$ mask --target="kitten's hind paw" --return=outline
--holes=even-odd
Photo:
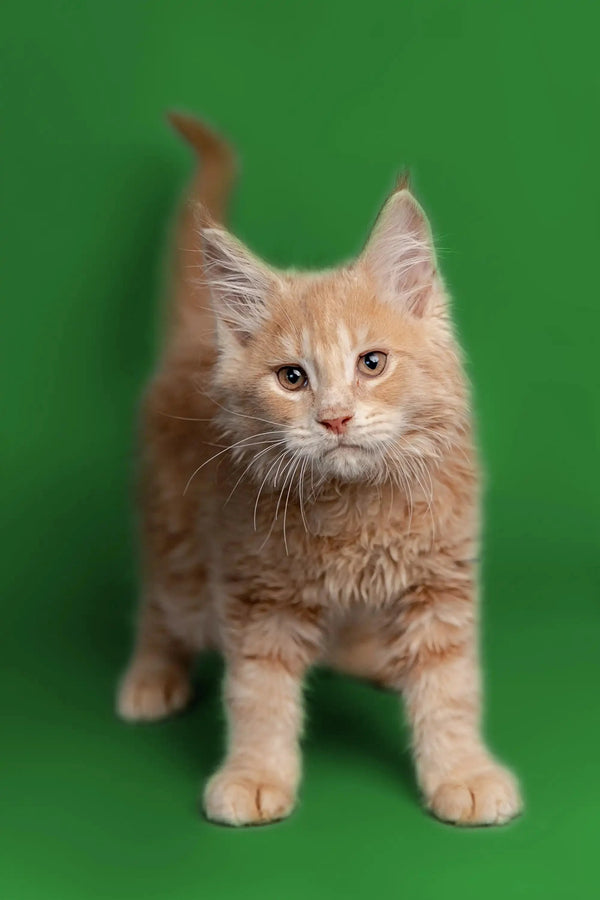
[[[129,721],[155,721],[176,713],[187,706],[191,698],[192,690],[188,671],[183,667],[173,664],[146,665],[134,662],[127,671],[120,685],[117,698],[117,713],[123,719]]]
[[[449,778],[436,789],[428,804],[435,816],[444,821],[459,825],[493,825],[504,824],[519,814],[522,809],[522,802],[515,778],[509,771],[499,766],[494,766],[479,773],[454,779]]]
[[[294,804],[294,792],[282,785],[276,783],[267,776],[242,774],[237,771],[223,768],[210,779],[204,792],[204,806],[207,817],[213,821],[233,826],[264,824],[284,818],[291,812]]]

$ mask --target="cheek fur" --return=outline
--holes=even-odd
[[[302,389],[295,392],[287,391],[276,383],[276,378],[274,374],[272,379],[265,379],[257,392],[257,402],[263,409],[267,418],[289,427],[296,427],[305,423],[310,410],[311,403],[309,390]]]

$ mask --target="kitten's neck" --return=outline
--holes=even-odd
[[[344,482],[337,479],[320,486],[305,507],[305,515],[313,533],[327,536],[344,535],[376,529],[387,523],[396,524],[408,520],[430,505],[430,496],[426,496],[425,485],[409,484],[403,487],[391,481],[375,484],[360,482]]]
[[[467,439],[450,447],[440,458],[424,458],[418,466],[413,462],[410,471],[397,472],[382,483],[349,482],[333,479],[321,485],[312,495],[308,493],[309,502],[305,502],[305,515],[314,534],[340,535],[378,531],[391,527],[395,530],[429,529],[435,517],[445,516],[448,510],[464,502],[465,494],[477,502],[477,469],[474,449],[467,434]]]

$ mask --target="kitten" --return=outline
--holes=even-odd
[[[191,695],[190,670],[195,653],[211,646],[221,649],[227,664],[225,695],[229,732],[227,757],[204,791],[205,812],[211,820],[236,825],[261,823],[286,817],[293,809],[300,776],[303,679],[309,667],[321,662],[376,681],[403,695],[412,729],[417,777],[427,805],[438,818],[460,824],[502,824],[520,812],[521,803],[514,777],[493,759],[481,738],[477,638],[478,468],[472,440],[468,391],[426,217],[403,181],[385,204],[362,254],[353,263],[331,271],[300,274],[275,270],[256,258],[221,226],[235,167],[228,147],[201,122],[174,114],[171,122],[196,150],[202,162],[180,222],[172,309],[165,349],[143,404],[141,512],[143,553],[142,605],[134,654],[119,690],[118,713],[127,720],[155,720],[185,707]]]

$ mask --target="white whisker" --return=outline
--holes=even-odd
[[[289,550],[287,542],[286,529],[287,513],[291,489],[294,479],[295,474],[302,460],[301,456],[299,456],[292,470],[289,482],[284,510],[283,521],[283,537],[286,555],[289,555]]]
[[[292,452],[288,449],[280,452],[267,471],[263,479],[258,491],[254,507],[253,520],[254,531],[256,532],[257,528],[257,517],[259,502],[265,483],[266,483],[270,473],[275,466],[279,461],[279,467],[287,454],[287,453]]]
[[[205,391],[200,388],[196,379],[192,379],[193,384],[197,391],[197,392],[206,397],[217,406],[221,409],[230,414],[256,421],[258,421],[274,425],[281,428],[287,428],[286,424],[267,419],[229,409],[221,404],[213,397]]]
[[[249,463],[247,465],[238,479],[223,505],[226,506],[230,500],[246,474],[261,456],[275,448],[275,446],[281,445],[286,443],[285,439],[278,441],[270,441],[268,446],[253,456]]]
[[[244,448],[254,446],[262,446],[267,442],[263,440],[256,443],[245,444],[246,441],[266,435],[278,433],[276,432],[264,432],[260,434],[253,435],[243,438],[228,446],[222,449],[198,466],[189,478],[184,488],[183,495],[185,495],[192,481],[198,472],[215,459],[228,451],[234,450],[244,443]]]
[[[302,465],[299,477],[298,491],[300,511],[305,531],[308,535],[309,531],[303,505],[303,492],[305,471],[308,464],[308,457],[306,457]]]

